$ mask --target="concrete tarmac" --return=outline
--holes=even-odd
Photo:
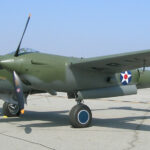
[[[0,150],[34,150],[32,149],[40,150],[97,150],[148,150],[150,146],[150,89],[143,89],[138,91],[138,95],[111,98],[91,100],[85,100],[84,103],[88,105],[92,110],[93,120],[91,126],[87,128],[77,129],[71,127],[68,118],[69,110],[77,103],[73,100],[67,100],[65,93],[59,93],[58,97],[47,94],[38,94],[29,96],[28,100],[28,104],[25,109],[26,109],[25,114],[19,118],[3,118],[2,110],[0,108]],[[3,101],[0,101],[0,107],[2,107]]]

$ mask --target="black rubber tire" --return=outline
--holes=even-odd
[[[71,110],[69,114],[69,118],[71,125],[75,128],[84,128],[89,126],[92,120],[92,114],[90,108],[88,106],[81,103],[82,104],[78,104],[74,106]],[[81,111],[85,111],[88,115],[88,117],[87,122],[83,123],[82,124],[79,120],[79,113],[83,112]]]
[[[3,107],[3,114],[4,116],[13,117],[18,117],[20,114],[20,108],[16,114],[12,114],[9,109],[8,107],[10,103],[4,102]]]

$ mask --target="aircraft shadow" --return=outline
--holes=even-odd
[[[111,107],[107,109],[94,109],[91,111],[99,111],[104,110],[108,110],[112,109],[113,111],[113,109],[115,110],[119,109],[117,110],[125,110],[138,111],[146,112],[150,112],[150,109],[143,109],[139,108],[127,107]]]
[[[137,111],[150,112],[150,109],[143,109],[139,108],[127,107],[112,107],[108,109],[116,109],[129,110],[134,111],[132,110]]]
[[[3,122],[18,122],[18,127],[25,127],[25,129],[30,129],[33,127],[37,127],[41,128],[48,127],[67,126],[70,126],[68,115],[69,111],[67,110],[63,110],[65,111],[54,111],[44,112],[26,111],[25,113],[22,117],[18,118],[14,118],[0,119],[0,123]],[[142,122],[141,123],[134,123],[130,121],[134,121],[150,119],[150,116],[144,116],[144,115],[142,116],[125,117],[119,118],[109,118],[103,119],[97,118],[93,118],[92,125],[90,126],[95,126],[113,128],[117,128],[124,129],[133,130],[150,131],[150,125],[147,125]],[[150,110],[144,109],[140,109],[129,107],[115,107],[113,108],[107,108],[110,109],[123,109],[127,110],[144,111],[146,112],[147,111],[149,112]],[[95,109],[91,111],[101,111],[104,109]],[[1,113],[1,108],[0,111]],[[40,122],[37,122],[38,121]],[[23,123],[24,122],[26,123]]]

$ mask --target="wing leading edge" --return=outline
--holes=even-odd
[[[136,69],[142,67],[146,67],[150,66],[150,49],[148,50],[138,51],[125,53],[114,55],[103,56],[91,58],[83,58],[76,62],[72,62],[70,65],[71,68],[85,69],[92,70],[90,69],[97,70],[98,70],[102,72],[118,73],[123,71],[128,70]]]

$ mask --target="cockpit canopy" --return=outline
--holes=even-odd
[[[39,51],[28,48],[21,48],[19,51],[18,55],[21,55],[29,53],[39,53]],[[15,51],[11,52],[10,54],[14,55],[15,53]]]
[[[39,51],[33,49],[27,48],[21,48],[19,52],[19,54],[34,53],[38,53]]]

